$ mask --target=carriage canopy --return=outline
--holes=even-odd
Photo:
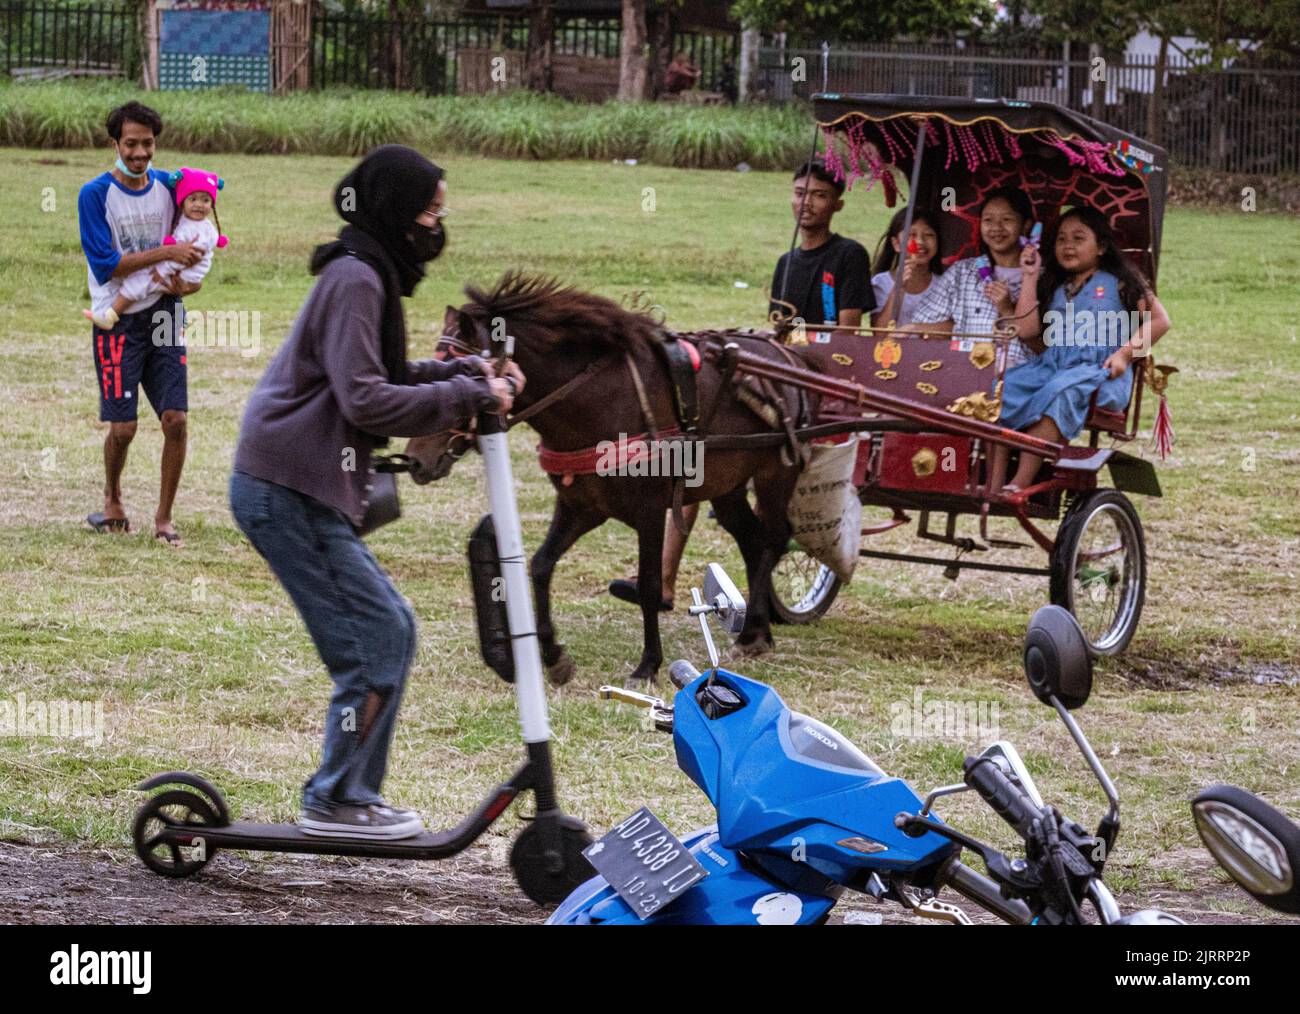
[[[814,114],[825,135],[827,162],[850,184],[864,176],[873,182],[892,166],[909,176],[914,163],[919,123],[928,123],[917,201],[944,213],[943,252],[946,262],[977,253],[980,205],[985,195],[1002,186],[1019,186],[1032,201],[1039,219],[1049,226],[1063,205],[1089,205],[1106,215],[1127,253],[1154,283],[1159,254],[1162,218],[1166,200],[1168,157],[1164,149],[1087,116],[1049,102],[871,94],[821,94],[814,97]],[[873,161],[867,141],[880,152],[880,161]]]

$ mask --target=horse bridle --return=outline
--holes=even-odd
[[[589,380],[611,360],[604,356],[590,362],[583,370],[551,392],[517,413],[513,413],[507,418],[505,427],[507,431],[516,425],[536,416],[568,396]],[[450,458],[449,470],[473,445],[475,437],[473,430],[460,430],[452,429],[452,436],[442,454],[434,464],[434,468]],[[444,333],[436,344],[462,355],[479,355],[484,349],[483,345],[476,349],[457,334]],[[504,342],[505,351],[493,359],[496,371],[513,358],[513,336],[508,336]],[[480,325],[475,321],[475,330],[479,333]]]

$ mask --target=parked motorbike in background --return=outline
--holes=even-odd
[[[1045,606],[1032,617],[1024,645],[1025,670],[1032,692],[1059,714],[1110,802],[1095,834],[1045,804],[1014,745],[1002,740],[964,761],[962,781],[936,788],[922,798],[900,779],[890,777],[846,738],[818,720],[791,710],[770,687],[719,667],[708,619],[715,616],[732,633],[743,625],[745,602],[720,566],[712,563],[689,611],[699,618],[711,665],[703,675],[684,659],[669,667],[677,692],[672,702],[611,686],[601,687],[600,696],[649,708],[656,729],[672,732],[679,767],[711,798],[718,822],[679,841],[644,806],[584,852],[601,874],[578,887],[548,920],[548,924],[815,924],[825,922],[845,889],[898,903],[913,914],[951,923],[971,923],[964,909],[939,898],[946,887],[1010,924],[1162,924],[1180,921],[1154,909],[1123,916],[1102,875],[1120,829],[1118,792],[1070,712],[1086,703],[1092,687],[1092,664],[1085,637],[1073,617],[1060,606]],[[938,799],[973,789],[1014,829],[1024,845],[1023,855],[1011,856],[948,825],[933,812]],[[967,850],[982,859],[987,876],[961,861]]]

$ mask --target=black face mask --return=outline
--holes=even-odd
[[[416,224],[411,234],[411,244],[416,257],[421,262],[428,262],[437,258],[441,253],[446,241],[445,228],[440,223],[433,227]]]

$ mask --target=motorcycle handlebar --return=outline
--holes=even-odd
[[[1029,837],[1033,820],[1041,816],[1041,810],[1024,790],[1008,779],[999,766],[990,757],[967,757],[964,766],[964,779],[1024,840]]]
[[[1003,897],[997,885],[993,881],[958,861],[953,861],[942,876],[942,880],[960,895],[991,912],[1008,923],[1022,925],[1031,923],[1033,915],[1028,906],[1022,901]]]

